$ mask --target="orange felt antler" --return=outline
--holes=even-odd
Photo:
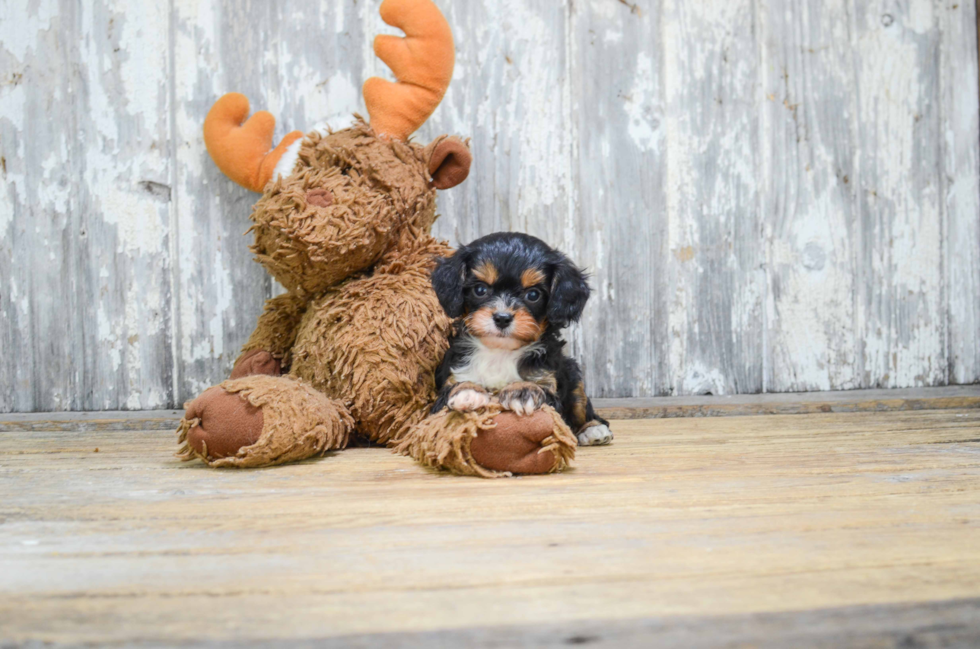
[[[277,147],[272,149],[275,118],[266,111],[257,112],[246,121],[249,111],[249,100],[240,93],[228,93],[221,97],[210,110],[204,122],[204,140],[210,155],[221,171],[232,180],[242,186],[257,192],[262,192],[266,183],[270,180],[277,163],[289,145],[304,136],[300,131],[294,131],[286,135]]]
[[[375,53],[391,69],[398,81],[394,83],[375,77],[368,79],[363,86],[363,93],[372,127],[378,135],[404,140],[423,124],[436,108],[444,95],[451,79],[454,63],[454,46],[451,31],[445,18],[431,0],[384,0],[379,11],[385,23],[403,29],[405,38],[388,35],[378,35],[374,42]]]

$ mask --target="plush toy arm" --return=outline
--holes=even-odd
[[[306,310],[308,303],[307,299],[290,292],[267,300],[264,311],[259,317],[256,328],[243,348],[232,374],[232,378],[254,373],[278,374],[282,370],[290,365],[290,353],[295,341],[298,326]],[[254,365],[259,359],[256,355],[262,351],[277,362],[276,371],[246,371],[246,364]],[[263,357],[264,362],[270,362],[269,358]]]

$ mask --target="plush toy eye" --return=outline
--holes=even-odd
[[[489,291],[487,285],[482,283],[475,285],[472,289],[473,294],[478,297],[482,297],[486,296]]]
[[[541,290],[536,289],[531,289],[525,293],[525,299],[529,302],[534,303],[540,300],[542,296]]]

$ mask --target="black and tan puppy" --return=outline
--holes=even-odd
[[[590,293],[585,274],[563,255],[535,237],[514,233],[495,233],[461,247],[452,256],[440,260],[432,276],[433,287],[444,310],[457,324],[445,357],[435,376],[440,393],[432,412],[447,408],[460,411],[476,410],[497,399],[502,407],[521,415],[530,414],[546,403],[556,409],[583,445],[609,444],[613,437],[607,422],[596,414],[586,394],[578,363],[564,354],[561,330],[580,317]]]

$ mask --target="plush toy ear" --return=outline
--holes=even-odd
[[[460,317],[463,312],[463,285],[466,268],[465,264],[466,248],[462,247],[449,257],[439,259],[431,277],[433,289],[442,307],[448,316],[453,319]]]
[[[454,137],[441,136],[431,143],[425,150],[428,157],[428,171],[432,179],[431,185],[437,189],[443,190],[451,188],[463,182],[468,175],[472,160],[472,155],[466,143]]]
[[[547,315],[549,323],[560,328],[578,320],[582,313],[589,297],[591,290],[587,282],[587,275],[568,260],[563,258],[556,266],[553,273]]]

